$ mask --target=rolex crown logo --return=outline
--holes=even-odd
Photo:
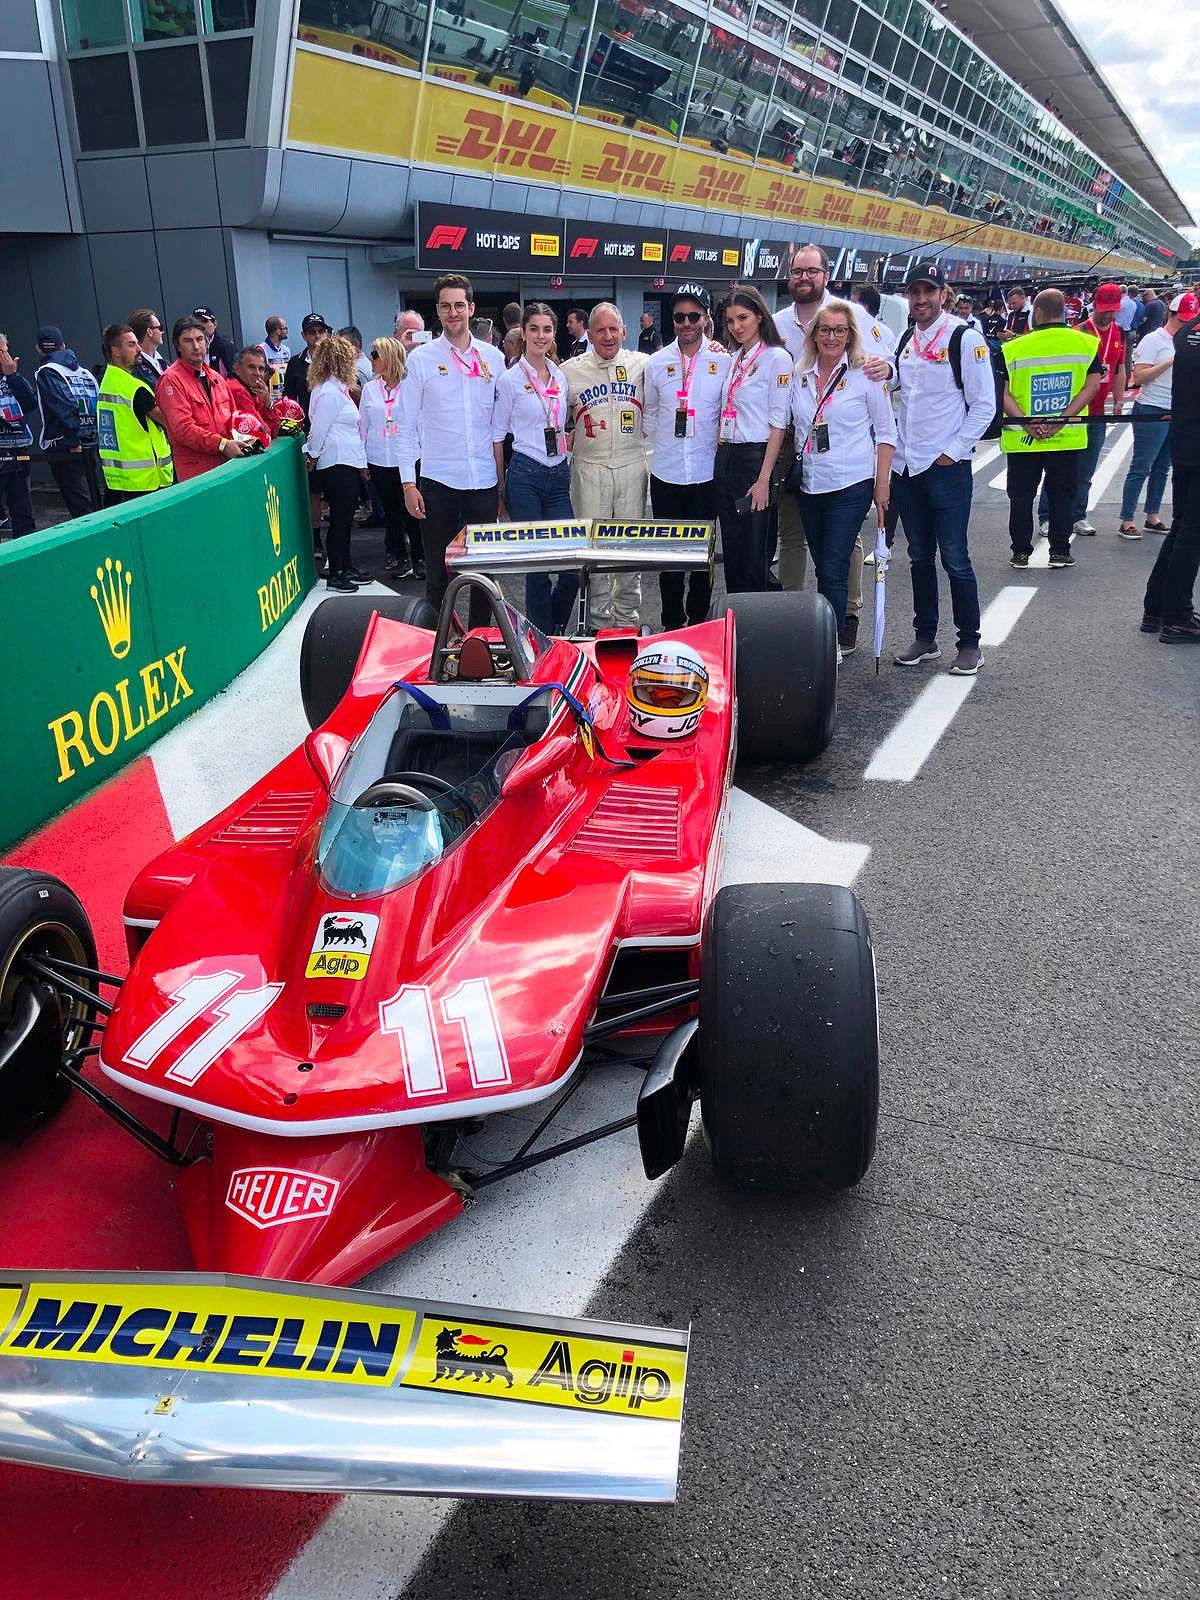
[[[269,530],[275,555],[279,556],[281,549],[281,533],[279,495],[275,486],[271,484],[267,488],[266,503],[266,511]]]
[[[106,557],[103,567],[96,568],[97,583],[91,586],[90,593],[98,611],[110,651],[115,659],[121,660],[129,653],[131,641],[131,616],[130,591],[132,576],[123,566],[121,561]]]

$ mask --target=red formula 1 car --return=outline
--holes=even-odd
[[[198,1269],[347,1284],[457,1215],[477,1189],[636,1122],[647,1175],[656,1177],[679,1159],[696,1099],[718,1174],[735,1185],[787,1189],[854,1185],[874,1151],[878,1064],[874,963],[866,919],[853,893],[830,885],[720,884],[723,831],[736,758],[808,757],[824,746],[832,726],[835,643],[831,609],[815,595],[736,595],[722,617],[671,635],[545,639],[507,601],[493,580],[471,573],[454,578],[439,617],[414,600],[329,599],[311,617],[300,666],[310,737],[242,798],[140,871],[125,899],[131,971],[108,1001],[83,907],[58,880],[19,869],[0,870],[0,1127],[35,1125],[74,1084],[176,1167],[178,1192]],[[493,1170],[476,1171],[459,1138],[480,1118],[544,1103],[547,1126],[565,1086],[618,1041],[648,1066],[636,1108],[625,1119],[548,1147],[527,1139]],[[99,1065],[113,1093],[83,1072],[100,1018]],[[130,1096],[166,1107],[148,1123],[129,1110]],[[485,626],[463,625],[468,600]]]

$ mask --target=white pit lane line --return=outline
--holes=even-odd
[[[559,1315],[581,1315],[660,1188],[642,1172],[635,1130],[630,1130],[488,1189],[465,1215],[371,1276],[362,1286],[397,1295],[458,1300]],[[338,1600],[395,1600],[415,1574],[427,1548],[456,1508],[456,1501],[357,1495],[343,1498],[276,1585],[270,1600],[314,1600],[315,1596],[336,1595]],[[871,852],[868,846],[830,841],[735,787],[726,824],[722,883],[808,881],[853,884]],[[600,1069],[587,1079],[569,1106],[572,1131],[630,1114],[641,1075],[636,1069]]]
[[[915,778],[978,681],[976,677],[953,677],[942,670],[929,684],[877,749],[863,775],[866,781],[909,782]],[[981,616],[980,646],[985,656],[1004,642],[1038,589],[1032,586],[1010,586],[1002,589]]]

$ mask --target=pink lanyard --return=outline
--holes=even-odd
[[[689,396],[691,377],[703,345],[703,340],[690,361],[686,366],[681,381],[681,386],[677,392],[677,400],[683,403],[681,409],[686,408],[686,402]],[[681,354],[681,365],[683,365],[682,352]]]
[[[472,344],[470,348],[472,360],[470,366],[465,360],[454,345],[450,343],[451,354],[458,368],[464,373],[467,378],[477,378],[481,376],[481,368],[479,354]]]
[[[385,428],[390,435],[394,427],[393,420],[393,407],[397,396],[400,391],[400,384],[396,385],[395,389],[389,392],[385,381],[381,376],[379,380],[380,390],[384,400],[386,415]]]
[[[758,356],[762,349],[761,341],[749,352],[741,351],[735,363],[725,406],[725,412],[736,414],[735,397],[739,388],[755,370]]]
[[[931,338],[923,350],[916,328],[914,328],[912,341],[916,354],[923,359],[933,361],[937,359],[938,343],[942,336],[947,330],[947,325],[943,322],[942,327]]]
[[[552,375],[550,380],[552,387],[543,387],[532,369],[522,356],[520,364],[528,379],[531,386],[541,403],[545,412],[548,426],[553,431],[558,432],[559,397],[560,391],[556,380]]]
[[[832,376],[828,386],[818,400],[805,446],[806,451],[811,453],[813,449],[812,434],[816,427],[823,422],[828,410],[832,409],[833,401],[832,397],[847,372],[847,363],[842,363]],[[814,381],[819,377],[815,367],[813,371]]]

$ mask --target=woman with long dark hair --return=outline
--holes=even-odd
[[[498,379],[493,424],[497,471],[504,485],[499,516],[521,522],[566,520],[574,516],[570,495],[570,470],[566,436],[568,382],[552,358],[558,321],[550,306],[540,301],[526,304],[521,319],[522,354]],[[532,573],[526,576],[526,613],[535,626],[547,634],[562,633],[568,623],[579,583],[575,573]],[[504,465],[504,439],[512,434],[512,456],[506,471]]]
[[[310,397],[306,464],[329,503],[329,527],[326,544],[328,559],[327,589],[342,592],[354,592],[358,584],[370,582],[370,575],[350,566],[351,529],[361,481],[367,472],[367,460],[359,430],[358,411],[349,393],[356,384],[355,352],[350,340],[335,334],[318,342],[312,350],[308,374]]]
[[[726,592],[764,591],[768,587],[771,478],[791,417],[791,382],[793,363],[761,294],[751,286],[737,285],[724,304],[724,321],[734,358],[723,385],[714,478],[715,497],[721,532]]]

